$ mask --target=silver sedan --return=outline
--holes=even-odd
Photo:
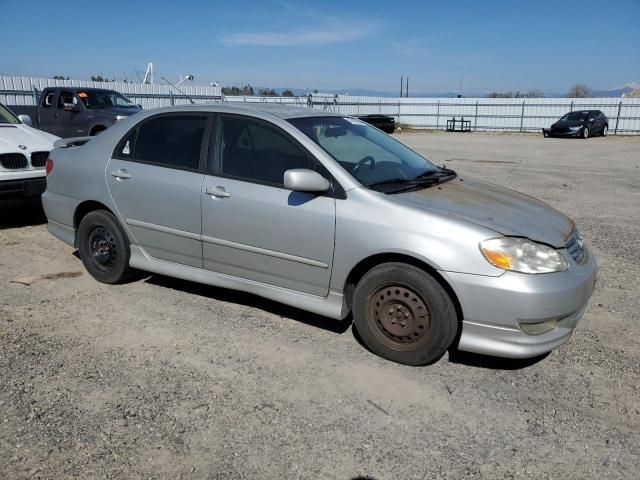
[[[313,110],[262,104],[253,105],[212,104],[151,110],[121,121],[97,137],[59,140],[47,163],[47,188],[43,201],[50,233],[77,249],[88,272],[99,281],[112,284],[123,281],[135,269],[249,292],[335,319],[351,319],[362,340],[374,352],[390,360],[409,365],[429,364],[450,348],[514,358],[542,355],[567,341],[584,312],[593,289],[597,265],[573,221],[542,202],[509,189],[467,178],[435,165],[386,134],[352,117]]]

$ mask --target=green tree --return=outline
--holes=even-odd
[[[293,97],[295,96],[293,92],[291,90],[287,89],[282,92],[282,96],[285,97]]]

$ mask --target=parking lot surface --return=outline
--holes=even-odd
[[[384,361],[360,347],[349,326],[252,296],[155,275],[117,286],[101,285],[87,275],[73,250],[49,235],[38,206],[0,210],[0,479],[125,478],[142,479],[315,478],[338,479],[483,478],[638,478],[640,461],[640,138],[614,137],[579,140],[543,139],[541,135],[413,133],[398,134],[397,139],[462,175],[498,183],[542,199],[575,219],[601,265],[596,290],[585,316],[568,344],[536,361],[514,361],[452,352],[430,367],[407,367]]]

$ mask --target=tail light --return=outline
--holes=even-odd
[[[47,177],[50,174],[53,169],[54,165],[53,159],[49,158],[46,161],[45,169]]]

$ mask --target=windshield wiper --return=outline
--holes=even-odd
[[[369,188],[386,185],[397,184],[403,185],[406,187],[400,189],[387,192],[388,193],[392,193],[408,189],[408,188],[432,186],[447,180],[456,176],[456,172],[449,169],[443,168],[439,170],[426,171],[414,178],[394,178],[372,183],[365,186]]]
[[[426,171],[416,177],[416,179],[430,178],[434,178],[438,177],[439,178],[453,176],[454,178],[458,174],[453,170],[443,167],[438,170],[430,171]]]

